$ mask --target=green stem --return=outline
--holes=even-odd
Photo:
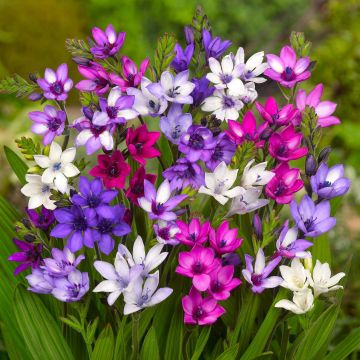
[[[139,358],[139,324],[140,314],[138,313],[134,313],[132,317],[132,360],[138,360]]]

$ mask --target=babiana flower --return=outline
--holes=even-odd
[[[264,186],[273,178],[275,174],[273,172],[265,170],[267,166],[267,162],[263,162],[252,166],[256,160],[252,159],[254,160],[249,161],[245,167],[241,181],[241,185],[245,188],[260,186]]]
[[[307,289],[307,290],[299,292],[295,292],[293,296],[293,301],[287,300],[285,299],[281,300],[275,304],[276,309],[277,308],[283,308],[296,314],[303,314],[309,311],[313,308],[314,304],[314,297],[312,292],[311,289]]]
[[[298,258],[292,259],[291,266],[281,265],[279,268],[283,281],[280,285],[283,287],[288,289],[294,292],[306,291],[309,287],[308,272],[304,267],[302,263]]]

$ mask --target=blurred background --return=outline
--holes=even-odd
[[[360,286],[360,259],[359,255],[360,245],[360,115],[358,110],[360,101],[360,0],[251,0],[227,0],[223,1],[211,0],[118,0],[0,0],[0,78],[17,73],[26,78],[30,72],[43,73],[45,67],[54,68],[66,61],[70,66],[70,76],[76,81],[80,79],[64,46],[65,38],[85,38],[90,35],[92,26],[104,27],[111,22],[118,31],[126,31],[126,41],[122,51],[138,63],[145,57],[152,57],[158,36],[166,32],[174,32],[183,46],[183,26],[190,22],[196,5],[200,3],[208,15],[214,34],[233,41],[233,50],[242,45],[248,55],[260,50],[276,53],[284,43],[288,43],[289,34],[293,30],[305,32],[307,39],[313,43],[313,57],[318,63],[309,82],[306,86],[308,90],[321,81],[325,86],[325,93],[323,97],[338,103],[336,115],[342,119],[342,125],[326,131],[326,144],[331,143],[334,150],[331,156],[331,163],[345,162],[347,174],[353,181],[352,190],[343,201],[336,228],[330,235],[334,261],[332,266],[336,272],[342,270],[349,257],[353,255],[352,267],[348,282],[342,316],[337,328],[339,334],[345,334],[347,329],[360,320],[360,302],[358,302]],[[40,105],[0,94],[0,143],[15,148],[14,139],[28,133],[31,124],[26,114]],[[1,152],[0,163],[0,193],[19,206],[24,207],[16,180],[12,175]],[[74,94],[70,99],[71,111],[75,118],[81,114]],[[270,83],[264,90],[266,94],[272,90]]]

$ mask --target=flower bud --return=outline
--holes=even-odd
[[[257,214],[255,214],[253,218],[253,223],[254,231],[256,236],[258,240],[262,239],[263,233],[262,221],[261,220],[259,215]]]
[[[43,95],[39,93],[33,92],[35,93],[30,94],[28,97],[29,100],[34,102],[39,100],[42,99]]]
[[[304,265],[305,269],[309,270],[311,272],[313,268],[313,266],[312,257],[310,256],[305,258],[304,259]]]
[[[28,229],[30,230],[31,228],[31,223],[29,219],[25,218],[23,218],[22,220],[21,218],[21,223]]]
[[[24,236],[24,240],[29,243],[35,242],[33,241],[37,238],[33,235],[31,234],[27,234]]]
[[[185,37],[187,45],[188,44],[190,44],[194,42],[194,35],[192,30],[190,26],[185,26],[184,29]]]
[[[79,57],[73,57],[72,59],[76,64],[84,66],[89,66],[90,62],[90,60],[85,58]]]
[[[332,150],[333,149],[329,146],[324,148],[323,148],[320,153],[318,157],[318,163],[324,162],[324,161],[326,162]]]
[[[32,73],[29,74],[29,79],[35,83],[37,83],[37,78],[36,74]]]
[[[306,158],[305,168],[305,172],[308,177],[315,175],[317,168],[317,164],[315,159],[313,155],[309,154],[308,154]]]
[[[94,113],[90,107],[84,106],[82,109],[82,111],[86,118],[88,118],[90,121],[92,118]]]
[[[223,255],[222,260],[222,266],[230,265],[235,266],[239,266],[241,263],[241,261],[239,257],[236,253],[231,253]]]
[[[265,128],[263,132],[260,135],[260,140],[268,140],[272,134],[273,130],[269,127],[268,127],[266,128]]]

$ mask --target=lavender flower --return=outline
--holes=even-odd
[[[192,43],[188,44],[186,48],[183,50],[181,46],[177,43],[174,48],[176,55],[173,60],[171,64],[171,66],[175,71],[177,73],[181,72],[188,69],[194,52],[194,43]]]
[[[65,302],[74,302],[78,301],[88,292],[89,288],[89,278],[88,273],[83,273],[78,270],[75,270],[66,277],[58,278],[53,279],[54,287],[52,291],[52,295],[59,300]]]
[[[206,76],[202,76],[204,77],[198,79],[196,78],[192,79],[192,81],[195,85],[194,89],[191,95],[193,99],[193,106],[196,107],[200,106],[203,101],[207,98],[211,96],[215,90],[215,86],[209,86],[210,83]]]
[[[206,163],[207,168],[212,171],[222,162],[225,162],[227,165],[230,164],[231,160],[234,155],[236,150],[236,146],[230,139],[227,134],[223,132],[215,138],[216,140],[216,146],[212,151],[210,159]]]
[[[213,58],[219,58],[231,45],[231,41],[228,40],[222,41],[220,37],[215,37],[213,38],[208,30],[204,29],[203,28],[202,35],[203,44],[205,51],[206,56],[206,60],[207,60],[212,57]]]
[[[54,285],[54,278],[40,269],[33,269],[31,274],[26,276],[26,280],[27,280],[30,286],[28,290],[35,293],[44,294],[49,294],[52,292]]]

